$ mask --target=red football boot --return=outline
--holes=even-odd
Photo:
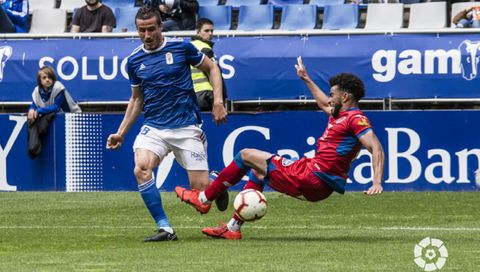
[[[194,189],[190,190],[188,190],[185,188],[178,186],[176,188],[175,186],[175,191],[178,197],[184,202],[192,206],[199,212],[202,214],[204,214],[208,213],[211,207],[211,204],[203,204],[199,199],[199,191]]]
[[[215,238],[220,238],[224,239],[233,240],[241,239],[241,232],[239,231],[232,231],[228,229],[227,224],[224,224],[218,227],[204,228],[203,227],[202,232],[206,235]]]

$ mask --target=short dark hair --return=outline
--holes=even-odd
[[[337,85],[340,90],[347,92],[353,95],[357,102],[362,99],[365,95],[365,89],[364,84],[360,78],[353,74],[347,73],[341,73],[336,75],[329,80],[330,86],[334,86]]]
[[[196,26],[196,30],[199,30],[204,26],[202,25],[209,24],[213,26],[214,25],[213,21],[209,20],[211,19],[205,18],[201,18],[197,20]]]
[[[156,7],[149,5],[145,5],[141,7],[140,7],[135,17],[135,23],[137,26],[137,19],[145,20],[150,18],[155,17],[158,25],[162,25],[162,21],[160,12],[158,7]]]
[[[43,89],[43,87],[41,83],[41,77],[40,73],[42,72],[46,74],[52,81],[54,84],[57,80],[56,75],[52,67],[48,66],[44,66],[40,68],[37,73],[37,84],[39,88]]]

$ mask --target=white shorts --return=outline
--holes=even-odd
[[[208,170],[207,145],[207,139],[202,129],[194,125],[182,128],[170,129],[157,129],[147,125],[143,125],[135,140],[133,147],[134,151],[139,148],[148,150],[156,154],[160,159],[161,162],[170,151],[173,151],[176,160],[181,166],[187,170]]]

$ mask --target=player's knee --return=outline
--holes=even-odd
[[[198,190],[203,191],[207,188],[210,183],[210,181],[208,171],[204,171],[198,172],[199,171],[194,171],[195,175],[194,174],[193,176],[191,171],[189,171],[189,180],[191,188],[194,189]]]
[[[256,149],[249,148],[245,148],[240,151],[241,157],[243,161],[243,162],[247,162],[247,163],[252,161],[253,156]]]
[[[203,191],[207,188],[210,183],[210,180],[206,179],[207,180],[199,180],[191,181],[190,184],[191,188],[194,189],[198,190]]]
[[[152,175],[152,170],[147,167],[145,167],[141,165],[136,165],[134,169],[134,174],[137,179],[137,180],[140,184],[143,181],[147,181],[151,179]]]

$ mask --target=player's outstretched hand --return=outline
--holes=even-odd
[[[364,195],[365,194],[369,196],[372,196],[381,194],[383,191],[383,187],[379,184],[374,184],[376,185],[372,185],[367,191],[364,191]]]
[[[124,140],[124,136],[123,138],[120,134],[112,134],[108,136],[106,148],[109,149],[116,149],[120,148]]]
[[[302,60],[301,56],[297,57],[297,64],[295,64],[295,69],[296,67],[297,74],[300,78],[300,79],[304,80],[304,81],[309,79],[309,76],[305,67]]]
[[[226,123],[226,120],[227,112],[223,104],[217,103],[219,104],[215,103],[213,104],[212,115],[213,119],[216,124],[218,125],[222,123]]]

